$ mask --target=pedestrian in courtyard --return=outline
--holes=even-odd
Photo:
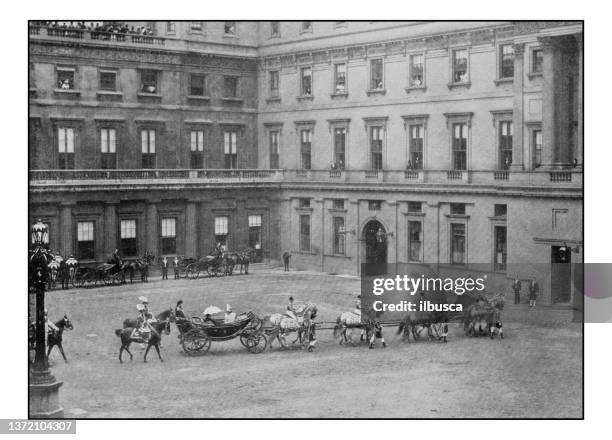
[[[284,270],[285,272],[289,271],[289,263],[291,256],[292,255],[288,252],[284,252],[283,255]]]
[[[529,288],[529,303],[530,307],[535,307],[536,305],[536,301],[537,295],[539,292],[539,286],[535,278],[533,278],[530,283]]]
[[[520,300],[521,282],[518,278],[515,278],[514,282],[513,280],[512,288],[514,292],[515,304],[520,304]]]
[[[180,278],[180,274],[179,261],[178,256],[175,256],[173,262],[174,275],[174,279],[177,280]]]
[[[164,256],[164,257],[161,264],[162,268],[162,280],[167,280],[168,278],[168,267],[169,263],[167,257]]]

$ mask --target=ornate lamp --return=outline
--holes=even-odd
[[[385,232],[382,227],[379,227],[379,228],[375,235],[378,243],[382,243],[386,242],[388,237],[392,237],[394,236],[393,232],[385,233]]]
[[[48,264],[52,261],[53,257],[47,246],[48,240],[48,227],[39,219],[31,228],[31,246],[29,254],[29,291],[36,294],[36,323],[35,346],[35,357],[30,369],[29,401],[30,413],[30,418],[63,418],[63,410],[59,403],[59,388],[62,384],[50,373],[46,351],[45,302],[44,304],[45,284],[49,275]]]

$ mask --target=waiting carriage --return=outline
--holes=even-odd
[[[94,268],[81,267],[77,270],[75,278],[76,284],[80,287],[93,287],[97,285],[118,285],[124,283],[124,274],[121,269],[121,264],[104,263]]]
[[[193,356],[200,356],[205,354],[210,348],[212,341],[226,341],[237,338],[240,338],[241,343],[252,353],[261,353],[267,348],[267,340],[264,334],[262,326],[262,322],[253,312],[251,312],[241,315],[232,323],[223,323],[221,320],[205,321],[198,317],[195,317],[182,323],[176,323],[181,333],[180,338],[182,346],[186,354]]]
[[[197,279],[202,272],[206,272],[210,276],[221,276],[227,274],[227,263],[224,254],[220,253],[216,255],[209,255],[194,261],[187,265],[185,269],[186,277],[192,279]]]

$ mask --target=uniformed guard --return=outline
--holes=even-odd
[[[512,285],[512,288],[514,292],[515,298],[515,304],[520,304],[520,300],[521,282],[518,278],[515,278]]]
[[[180,277],[180,270],[179,266],[180,262],[178,256],[175,256],[173,262],[174,275],[174,279],[178,280]]]
[[[530,307],[535,307],[536,305],[536,301],[537,295],[539,291],[539,286],[535,278],[532,278],[532,279],[529,286],[529,303]]]
[[[377,320],[373,322],[373,327],[374,331],[370,339],[370,344],[369,348],[372,349],[374,348],[376,339],[380,339],[382,343],[383,348],[386,347],[386,343],[383,336],[382,330],[382,326],[378,320]]]
[[[162,280],[167,280],[168,278],[168,267],[169,263],[167,258],[168,257],[164,256],[161,263],[162,269]]]

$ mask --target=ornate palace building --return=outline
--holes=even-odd
[[[476,265],[501,283],[515,277],[539,279],[545,303],[569,303],[574,299],[573,274],[563,263],[583,261],[582,22],[322,22],[142,22],[91,24],[30,24],[30,116],[30,217],[43,219],[50,227],[50,247],[63,255],[74,254],[84,264],[101,262],[117,247],[125,258],[144,254],[204,256],[220,241],[232,249],[253,248],[256,261],[278,261],[284,252],[292,253],[292,267],[358,275],[364,262],[432,264],[453,269]]]

